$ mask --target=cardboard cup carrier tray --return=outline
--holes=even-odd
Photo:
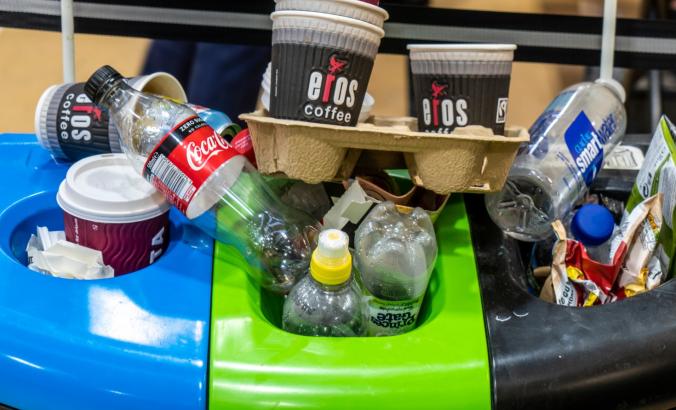
[[[290,178],[303,180],[308,183],[316,183],[350,177],[356,168],[366,167],[379,168],[408,168],[414,183],[440,194],[455,192],[483,193],[499,191],[502,187],[520,144],[529,141],[529,134],[524,128],[507,128],[505,136],[493,135],[490,129],[479,126],[470,126],[456,129],[452,134],[436,134],[417,132],[417,119],[409,117],[373,117],[355,127],[346,127],[300,121],[276,119],[265,115],[262,110],[249,114],[244,114],[239,117],[247,122],[254,146],[259,170],[266,174],[282,173]]]

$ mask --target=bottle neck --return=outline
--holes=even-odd
[[[327,292],[337,292],[342,290],[346,288],[348,285],[350,281],[349,279],[346,281],[342,283],[335,285],[330,285],[317,281],[312,274],[312,272],[309,272],[308,274],[315,285],[317,287]]]
[[[131,99],[135,96],[138,92],[127,84],[123,79],[119,79],[106,87],[106,89],[102,91],[102,94],[97,104],[110,111],[119,111]]]

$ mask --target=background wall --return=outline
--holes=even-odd
[[[42,92],[51,85],[62,83],[61,54],[61,39],[59,33],[38,31],[0,28],[0,87],[2,97],[0,101],[0,132],[33,132],[34,109]],[[145,39],[100,36],[77,34],[75,38],[76,62],[76,81],[85,81],[94,70],[104,64],[111,64],[125,74],[134,74],[140,71],[149,41]]]
[[[61,43],[59,33],[0,28],[0,88],[3,97],[0,101],[0,132],[33,132],[33,113],[40,95],[49,85],[61,83]],[[554,96],[562,89],[582,79],[583,68],[578,66],[562,66],[528,63],[514,63],[511,85],[508,123],[529,126]],[[76,34],[76,79],[83,82],[95,69],[104,64],[109,64],[119,69],[125,75],[135,75],[140,71],[149,42],[147,39]],[[407,96],[408,82],[406,66],[408,62],[405,56],[389,55],[378,55],[369,89],[376,100],[375,113],[383,115],[405,115],[409,112]],[[430,0],[430,6],[502,11],[600,15],[603,0]],[[620,0],[620,14],[629,17],[639,16],[640,0]]]

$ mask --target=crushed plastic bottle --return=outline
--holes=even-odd
[[[355,254],[356,266],[361,276],[361,281],[368,292],[366,296],[367,332],[369,336],[379,336],[401,334],[414,328],[419,312],[437,256],[437,244],[433,225],[427,213],[420,208],[415,208],[411,214],[401,214],[392,202],[386,201],[374,207],[356,231],[355,238]]]
[[[530,129],[531,143],[520,150],[510,171],[507,182],[501,192],[486,196],[486,206],[491,219],[507,234],[519,240],[534,242],[552,236],[551,223],[558,219],[564,219],[576,203],[584,196],[588,187],[601,169],[604,159],[623,138],[626,127],[626,114],[624,106],[624,88],[614,80],[598,80],[592,83],[581,83],[564,90],[547,108]]]
[[[329,229],[320,233],[318,246],[313,254],[309,273],[291,291],[284,303],[282,321],[283,329],[293,333],[310,336],[361,336],[364,332],[364,321],[361,296],[352,276],[352,261],[348,247],[349,237],[341,230]]]
[[[279,293],[286,293],[307,271],[315,238],[320,228],[319,223],[308,215],[284,205],[268,187],[254,167],[190,108],[172,101],[134,90],[125,83],[121,75],[111,67],[105,66],[95,72],[86,83],[85,92],[99,106],[109,111],[119,131],[122,148],[138,171],[195,224],[212,237],[237,248],[251,266],[250,272],[263,287]]]

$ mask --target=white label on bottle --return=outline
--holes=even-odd
[[[423,297],[406,301],[385,301],[369,295],[366,299],[367,319],[367,332],[368,336],[387,336],[401,334],[410,331],[415,327]]]

